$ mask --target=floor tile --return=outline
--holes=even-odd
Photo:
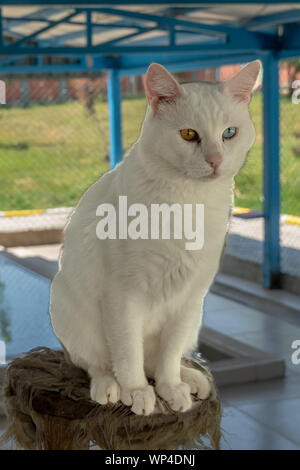
[[[283,378],[264,381],[220,388],[219,392],[222,402],[234,406],[238,407],[239,405],[255,403],[262,403],[268,401],[283,399],[298,398],[300,402],[300,376],[292,374]]]
[[[4,416],[0,416],[0,434],[3,434],[1,433],[5,430],[6,424],[6,417]]]
[[[298,444],[300,450],[300,401],[299,397],[294,399],[283,399],[274,401],[250,404],[238,406],[238,409],[262,424],[266,425],[273,430],[293,442]]]
[[[214,329],[228,335],[234,335],[256,331],[258,331],[264,328],[265,322],[264,317],[260,314],[256,315],[252,315],[246,314],[242,311],[227,310],[223,311],[219,310],[207,310],[204,314],[203,323],[204,325]]]
[[[282,319],[273,316],[248,307],[237,302],[234,302],[212,294],[208,294],[204,304],[204,324],[223,332],[232,334],[251,333],[257,331],[276,331],[280,334],[288,334],[292,337],[295,337],[295,331],[298,331],[300,336],[300,329]]]
[[[300,364],[293,364],[292,359],[292,354],[294,353],[294,349],[292,349],[293,340],[300,339],[300,331],[293,329],[287,332],[279,329],[270,329],[266,328],[259,331],[234,335],[234,338],[240,341],[244,342],[264,351],[278,357],[284,358],[286,362],[286,367],[293,371],[293,373],[300,374]]]
[[[234,308],[235,302],[229,299],[210,293],[209,292],[205,298],[205,300],[204,305],[206,310],[224,310]]]
[[[221,443],[221,449],[226,450],[299,450],[300,446],[284,437],[268,427],[259,423],[239,410],[233,407],[228,407],[224,409],[224,416],[222,421],[223,437]]]
[[[6,428],[7,420],[6,422],[6,417],[1,415],[0,418],[0,439]],[[11,443],[6,443],[4,444],[0,442],[0,450],[8,450],[12,448],[12,447]]]

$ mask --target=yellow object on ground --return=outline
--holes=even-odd
[[[9,217],[20,216],[33,215],[38,214],[42,214],[44,211],[44,209],[33,209],[31,210],[20,210],[4,211],[3,215]]]
[[[246,213],[250,212],[250,209],[248,208],[235,207],[233,211],[233,215]]]
[[[300,227],[300,217],[298,216],[287,216],[285,220],[285,223],[295,225],[299,225]]]

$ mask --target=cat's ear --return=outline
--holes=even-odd
[[[260,64],[261,63],[257,60],[250,63],[241,69],[241,71],[227,81],[221,83],[220,85],[223,92],[227,93],[239,101],[244,102],[249,102],[252,96],[252,91],[255,84],[261,68]]]
[[[158,109],[158,106],[160,102],[166,101],[170,102],[175,101],[179,97],[185,95],[185,90],[167,70],[161,65],[156,63],[152,63],[149,67],[145,77],[144,83],[147,99],[152,108],[155,114]]]

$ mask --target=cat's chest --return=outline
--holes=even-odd
[[[170,244],[166,244],[164,250],[162,249],[159,253],[151,254],[144,259],[147,263],[147,268],[144,272],[146,282],[144,285],[149,303],[155,307],[161,306],[166,309],[168,305],[179,304],[191,295],[195,284],[199,281],[198,291],[210,281],[212,273],[215,273],[215,262],[211,263],[208,257],[203,253],[201,257],[197,254],[175,248],[170,250]],[[219,254],[215,253],[214,260]]]
[[[204,282],[199,279],[201,283],[199,286],[197,281],[198,277],[197,273],[193,273],[185,279],[182,279],[180,275],[176,281],[176,275],[173,273],[168,279],[168,272],[161,281],[159,287],[156,288],[154,299],[152,293],[151,296],[152,303],[147,301],[147,306],[145,309],[146,314],[144,318],[145,319],[144,328],[146,337],[160,332],[164,328],[165,324],[169,322],[173,323],[174,320],[181,312],[190,310],[191,306],[195,309],[201,302],[204,295]],[[201,311],[201,307],[199,307],[199,314]]]

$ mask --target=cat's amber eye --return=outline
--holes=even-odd
[[[200,141],[199,135],[198,134],[195,130],[191,129],[182,129],[181,131],[180,129],[180,134],[183,139],[187,141]]]
[[[236,135],[237,131],[237,128],[235,127],[227,127],[229,128],[225,129],[222,135],[222,138],[227,140],[232,138]]]

